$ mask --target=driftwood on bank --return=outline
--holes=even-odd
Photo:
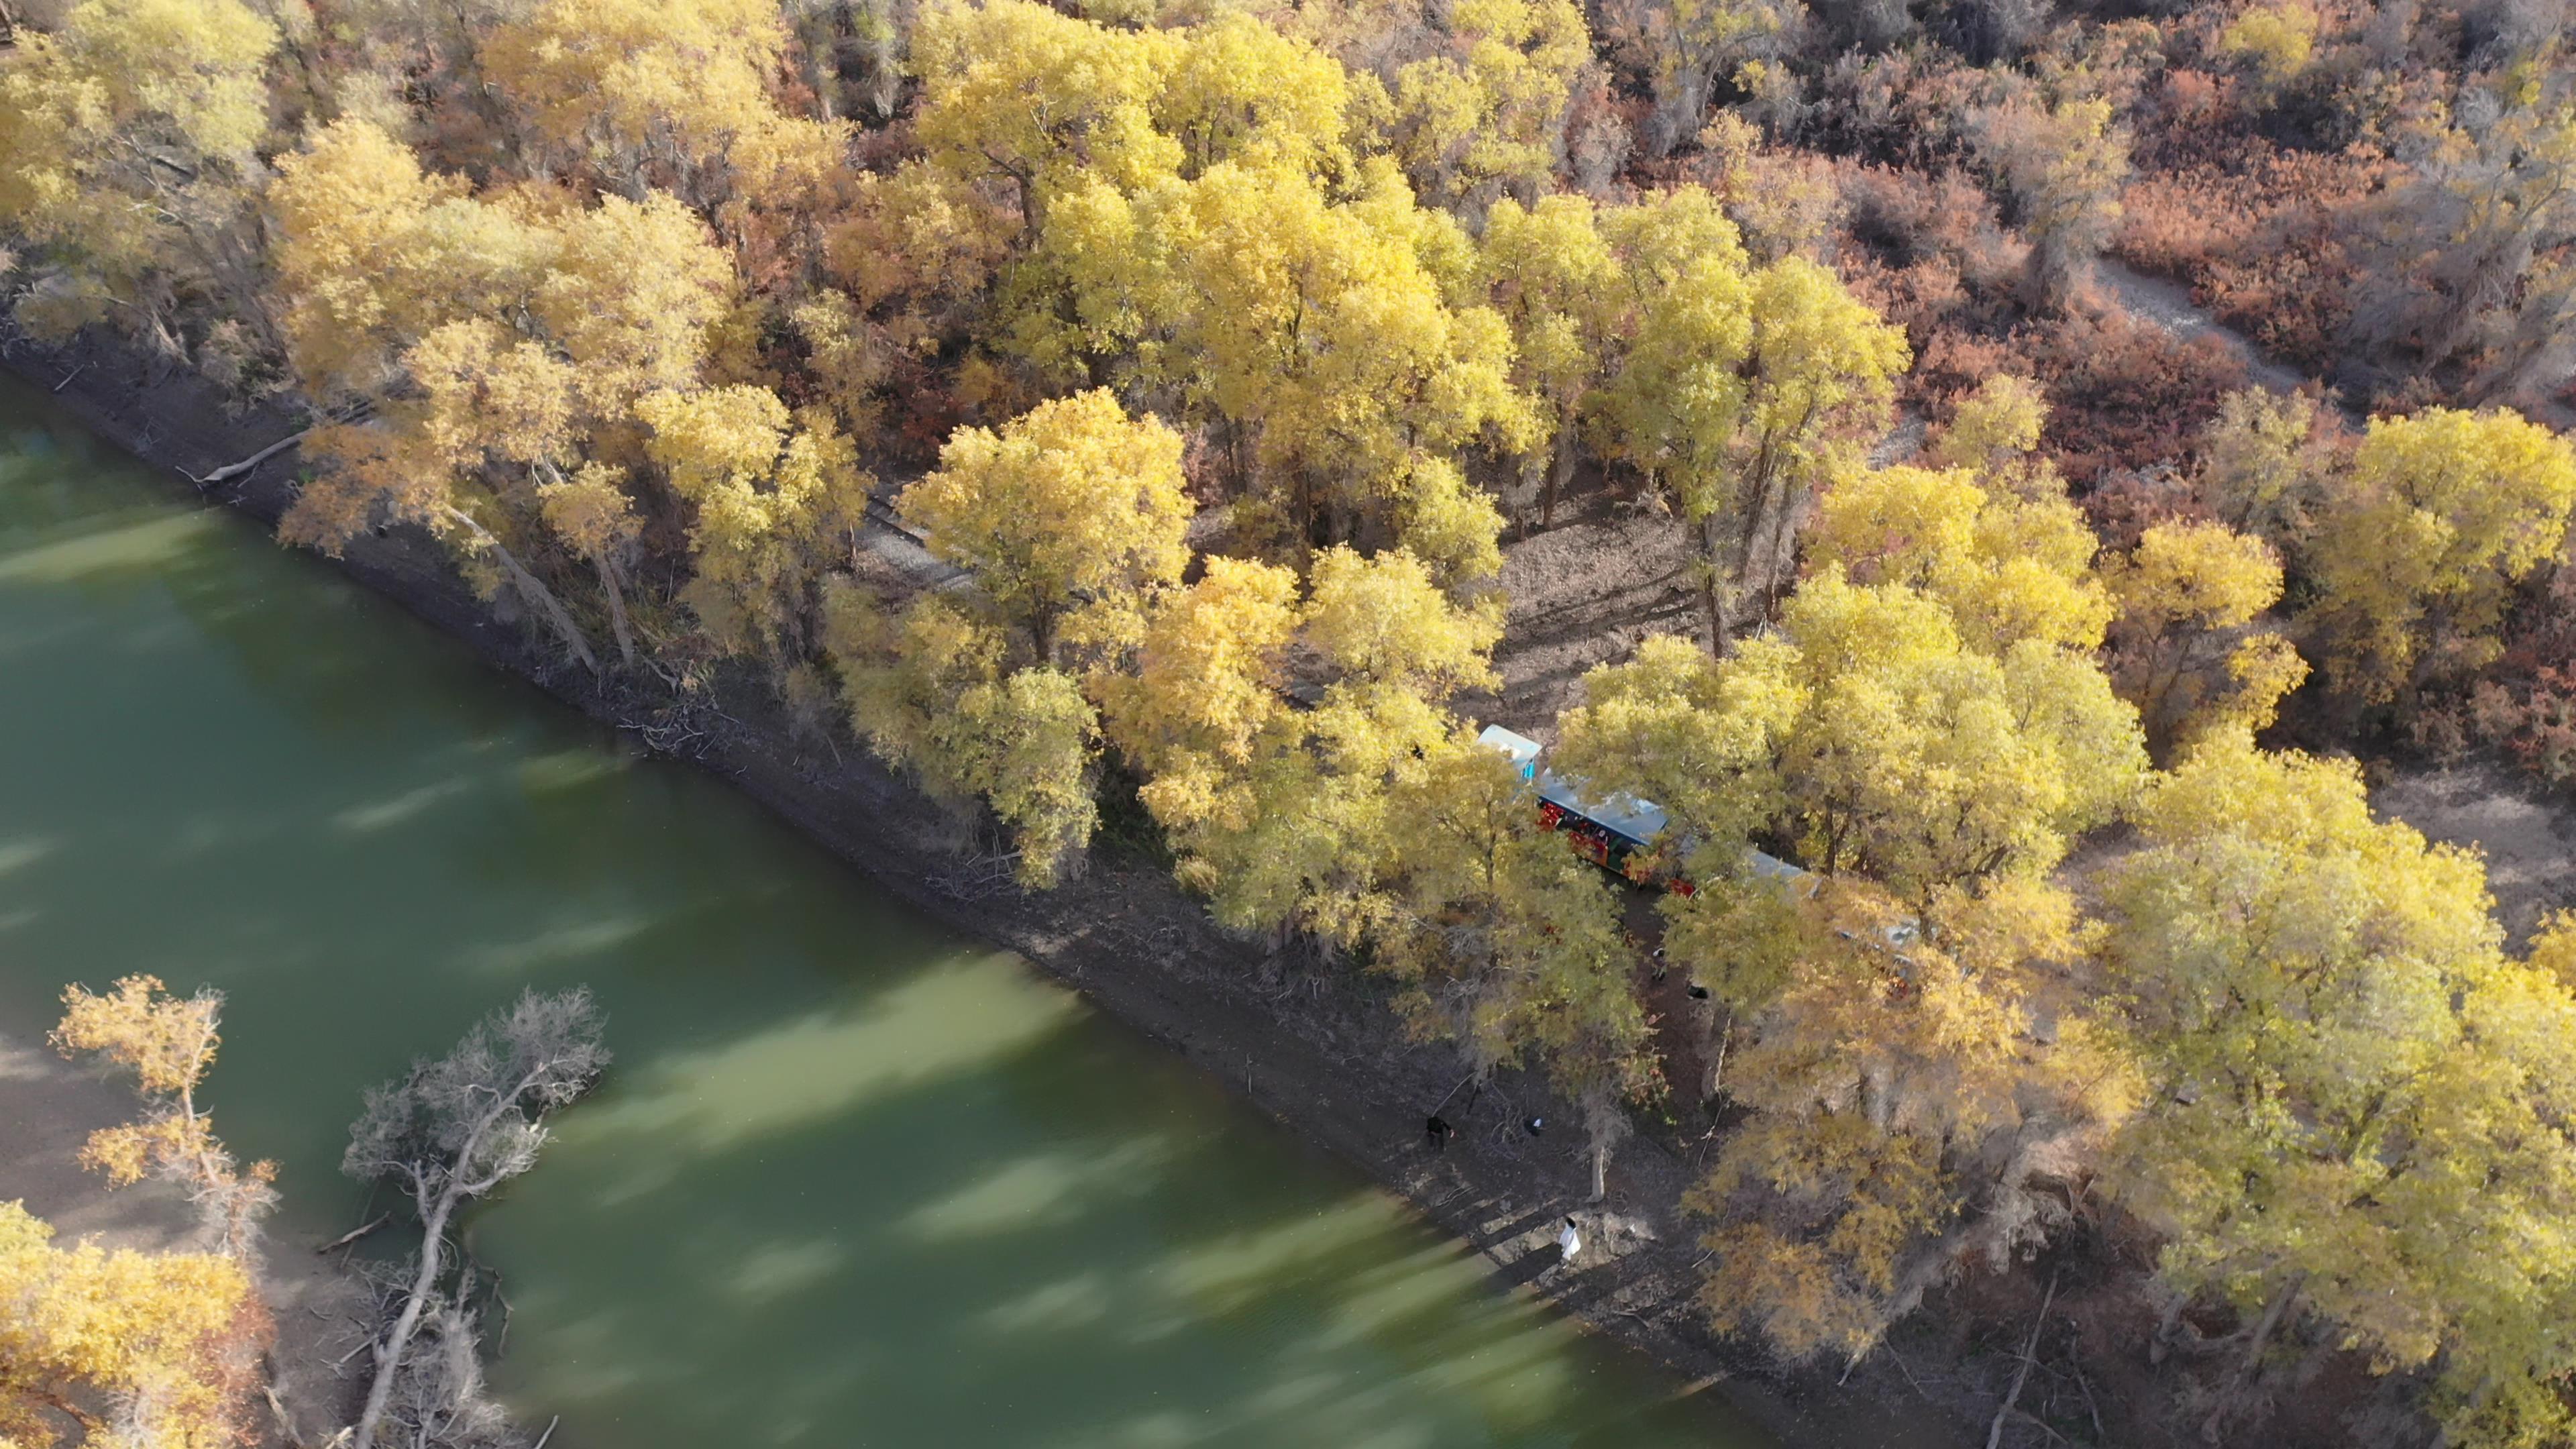
[[[297,446],[324,424],[316,424],[297,432],[237,462],[219,467],[202,476],[188,474],[185,469],[176,470],[200,490],[246,476],[271,459]]]
[[[2047,1318],[2058,1282],[2058,1275],[2053,1272],[2044,1295],[2043,1302],[2026,1339],[2020,1358],[2020,1362],[2005,1399],[1991,1423],[1985,1449],[1999,1449],[2004,1427],[2013,1414],[2034,1363],[2036,1345]]]
[[[351,1245],[391,1222],[393,1213],[389,1210],[373,1220],[315,1249],[316,1255],[326,1255],[331,1252]]]

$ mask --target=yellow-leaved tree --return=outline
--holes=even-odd
[[[0,1204],[0,1442],[36,1449],[69,1441],[102,1449],[228,1449],[250,1438],[244,1397],[256,1378],[256,1302],[245,1263],[220,1253],[109,1252],[87,1242],[66,1248],[54,1245],[52,1228],[11,1200]]]
[[[1599,396],[1614,343],[1617,261],[1599,227],[1597,209],[1583,196],[1547,195],[1527,209],[1507,197],[1490,209],[1479,255],[1482,279],[1496,307],[1510,323],[1515,347],[1515,382],[1538,403],[1541,426],[1533,430],[1537,442],[1524,455],[1524,479],[1545,473],[1540,500],[1540,527],[1551,527],[1559,493],[1574,471],[1581,420]]]
[[[1779,762],[1787,809],[1784,824],[1808,867],[1829,874],[1855,869],[1882,882],[1916,908],[1929,911],[1937,892],[2002,876],[2044,873],[2060,860],[2076,835],[2113,817],[2131,798],[2147,765],[2137,718],[2092,660],[2042,640],[2019,640],[1994,655],[1965,646],[1947,612],[1932,600],[1897,586],[1860,587],[1830,569],[1804,585],[1784,610],[1780,636],[1794,647],[1761,655],[1761,667],[1783,670],[1805,695],[1805,712],[1783,736]]]
[[[2562,1326],[2576,1297],[2576,1231],[2559,1207],[2576,1185],[2570,1068],[2576,1065],[2576,999],[2545,969],[2504,959],[2479,858],[2371,815],[2358,770],[2349,764],[2256,750],[2241,731],[2212,736],[2149,793],[2137,816],[2144,845],[2111,875],[2108,956],[2155,1087],[2123,1146],[2128,1201],[2167,1237],[2159,1268],[2175,1291],[2163,1332],[2181,1332],[2181,1311],[2193,1297],[2225,1299],[2254,1314],[2238,1351],[2249,1379],[2294,1310],[2313,1309],[2382,1371],[2431,1368],[2441,1384],[2435,1407],[2460,1443],[2528,1445],[2565,1432],[2569,1417],[2559,1387],[2576,1363]]]
[[[2282,568],[2271,548],[2261,540],[2214,523],[2160,523],[2145,529],[2135,550],[2112,569],[2110,578],[2121,612],[2115,635],[2113,671],[2124,696],[2138,705],[2151,748],[2160,757],[2214,729],[2262,730],[2271,723],[2281,698],[2306,678],[2307,664],[2287,637],[2258,623],[2282,592]]]
[[[540,0],[493,30],[482,48],[482,64],[497,93],[526,116],[532,133],[610,188],[634,198],[655,187],[681,196],[701,210],[738,220],[744,207],[784,202],[830,185],[848,135],[845,124],[788,116],[778,109],[772,92],[789,35],[777,0]]]
[[[1701,594],[1715,651],[1725,651],[1741,625],[1766,615],[1787,582],[1795,527],[1819,485],[1857,462],[1857,446],[1884,427],[1894,383],[1911,358],[1902,334],[1849,295],[1828,269],[1796,256],[1754,270],[1733,228],[1703,190],[1682,188],[1611,216],[1609,229],[1624,265],[1627,349],[1600,409],[1605,448],[1665,489],[1695,533]]]
[[[2052,964],[2075,956],[2082,934],[2072,899],[2056,886],[2025,878],[1944,903],[1942,932],[1927,939],[1897,901],[1863,880],[1825,880],[1789,910],[1784,966],[1770,995],[1750,1009],[1746,1040],[1730,1068],[1730,1092],[1753,1111],[1687,1201],[1719,1223],[1705,1240],[1714,1257],[1700,1297],[1722,1330],[1753,1329],[1794,1360],[1832,1353],[1855,1362],[1953,1266],[1969,1258],[1997,1271],[2067,1214],[2057,1186],[2075,1182],[2139,1101],[2141,1076],[2113,1035],[2045,998]],[[2044,1003],[2057,1018],[2045,1033],[2034,1022]]]
[[[941,468],[905,490],[897,509],[940,559],[963,570],[969,589],[931,592],[891,619],[854,587],[841,589],[832,604],[825,645],[840,671],[855,726],[883,758],[907,768],[953,805],[980,799],[1011,833],[1023,882],[1044,885],[1078,862],[1097,820],[1090,775],[1100,729],[1094,686],[1144,641],[1148,611],[1181,578],[1191,508],[1183,490],[1180,438],[1155,419],[1130,419],[1109,392],[1095,391],[1044,404],[999,430],[961,429],[942,451]]]
[[[2081,652],[2098,647],[2113,613],[2111,596],[2092,568],[2098,542],[2077,508],[2062,496],[2028,497],[1978,486],[1966,469],[1854,468],[1833,479],[1806,539],[1808,567],[1839,565],[1850,581],[1864,585],[1895,584],[1919,591],[1945,606],[1969,646],[1998,653],[2026,639]]]
[[[1355,198],[1336,202],[1306,175],[1220,164],[1177,198],[1168,223],[1186,309],[1173,320],[1162,380],[1222,416],[1240,443],[1227,453],[1248,496],[1237,508],[1239,530],[1292,556],[1374,532],[1400,543],[1457,588],[1499,573],[1501,516],[1487,496],[1469,485],[1456,456],[1459,449],[1487,440],[1518,450],[1532,438],[1533,412],[1511,380],[1512,337],[1503,317],[1484,305],[1454,306],[1473,253],[1454,221],[1418,207],[1402,178],[1382,162],[1364,166]]]
[[[1536,1056],[1549,1081],[1576,1104],[1590,1147],[1593,1199],[1604,1197],[1611,1150],[1629,1128],[1622,1102],[1648,1094],[1658,1082],[1646,1012],[1633,983],[1638,954],[1621,927],[1619,901],[1606,878],[1536,819],[1534,791],[1513,762],[1467,738],[1452,738],[1391,791],[1383,847],[1391,886],[1385,919],[1374,928],[1375,964],[1404,985],[1396,1007],[1416,1034],[1457,1041],[1479,1083],[1497,1067]]]
[[[970,364],[983,397],[1107,384],[1178,419],[1212,423],[1224,480],[1240,494],[1231,520],[1238,539],[1302,567],[1314,547],[1398,542],[1464,590],[1499,572],[1499,512],[1467,479],[1457,453],[1470,445],[1528,446],[1533,413],[1512,382],[1510,328],[1469,293],[1475,246],[1456,220],[1420,204],[1391,157],[1354,163],[1348,143],[1351,79],[1328,54],[1243,16],[1177,30],[1115,30],[1021,0],[933,7],[914,53],[923,73],[922,157],[865,188],[862,215],[839,246],[861,330],[918,346],[928,328],[950,327],[989,350]]]
[[[695,507],[690,532],[692,575],[681,596],[720,653],[764,653],[782,670],[813,642],[821,582],[828,569],[848,561],[863,521],[871,479],[858,467],[856,449],[827,410],[812,407],[795,413],[765,388],[737,386],[691,392],[659,391],[636,400],[635,417],[651,431],[644,450],[678,495]],[[616,505],[624,500],[593,465],[565,486],[579,492],[547,494],[548,517],[565,539],[597,559],[609,556],[585,547],[594,535],[577,526],[591,521],[558,516],[558,508],[592,509],[605,544],[630,536]],[[613,609],[619,597],[616,575],[603,565],[600,574]]]
[[[275,25],[242,0],[85,0],[64,10],[58,30],[20,29],[0,55],[0,227],[33,243],[39,278],[17,305],[17,318],[37,334],[59,338],[93,322],[109,322],[171,358],[191,358],[196,342],[182,330],[181,313],[197,305],[200,340],[216,326],[252,327],[259,348],[274,348],[275,334],[261,291],[262,260],[256,224],[256,148],[269,128],[266,66],[280,39]]]
[[[1457,691],[1494,682],[1488,655],[1500,631],[1495,610],[1457,606],[1420,561],[1399,550],[1369,558],[1335,547],[1317,555],[1304,602],[1297,607],[1294,575],[1270,565],[1214,560],[1205,578],[1170,597],[1149,622],[1133,677],[1105,685],[1113,741],[1146,781],[1140,795],[1179,853],[1182,881],[1208,895],[1218,920],[1238,929],[1307,933],[1330,948],[1355,945],[1389,918],[1385,846],[1391,790],[1418,778],[1459,728],[1446,703]]]
[[[2511,411],[2432,408],[2408,417],[2375,419],[2322,507],[2310,566],[2320,593],[2309,619],[2326,640],[2328,674],[2337,686],[2371,701],[2384,701],[2425,682],[2473,671],[2493,659],[2510,585],[2562,551],[2576,497],[2576,443]]]
[[[590,209],[528,190],[477,198],[461,180],[425,175],[410,149],[365,121],[339,121],[283,162],[271,196],[290,356],[316,398],[370,403],[370,417],[319,429],[308,448],[324,464],[281,521],[281,536],[334,553],[372,524],[414,523],[446,542],[488,594],[506,590],[543,622],[572,657],[597,668],[585,631],[561,592],[567,572],[594,574],[622,650],[633,657],[623,580],[640,500],[625,488],[645,458],[636,446],[639,403],[650,394],[696,390],[709,360],[712,330],[732,305],[736,275],[700,220],[675,198],[654,192],[638,203],[612,194]],[[795,494],[811,507],[780,524],[788,534],[829,534],[850,489],[815,485]],[[761,635],[720,609],[702,617],[720,653]],[[820,438],[814,471],[848,473],[847,445]],[[781,464],[762,507],[783,516],[794,479]],[[719,576],[697,592],[702,600],[740,594],[739,586]],[[721,576],[730,560],[713,549],[700,555]]]
[[[1447,8],[1429,54],[1403,63],[1393,74],[1391,140],[1416,187],[1433,203],[1446,206],[1483,202],[1505,189],[1532,200],[1545,188],[1562,145],[1566,107],[1577,72],[1592,57],[1583,11],[1570,0],[1464,0]]]
[[[276,1163],[261,1160],[242,1170],[213,1132],[210,1114],[196,1102],[196,1092],[216,1055],[222,994],[208,987],[187,998],[172,997],[156,977],[137,975],[119,979],[110,994],[98,995],[76,984],[63,991],[65,1014],[48,1039],[66,1056],[90,1052],[133,1074],[147,1111],[142,1121],[94,1131],[81,1152],[83,1165],[106,1174],[114,1186],[127,1186],[150,1174],[178,1181],[201,1212],[208,1235],[225,1255],[246,1261],[252,1256],[258,1219],[275,1204]]]
[[[1778,629],[1754,636],[1722,660],[1670,636],[1647,640],[1630,661],[1596,668],[1584,680],[1585,702],[1563,715],[1552,765],[1597,800],[1623,793],[1654,800],[1672,819],[1656,850],[1696,888],[1663,898],[1667,953],[1733,1017],[1704,1016],[1712,1078],[1733,1018],[1762,1009],[1784,988],[1796,901],[1748,855],[1757,840],[1785,849],[1823,876],[1863,876],[1937,930],[1945,913],[1985,893],[2045,876],[2083,831],[2108,821],[2130,800],[2147,766],[2136,716],[2089,657],[2044,638],[2011,640],[1995,653],[1968,646],[1943,605],[1898,583],[1855,586],[1832,564],[1788,602]]]

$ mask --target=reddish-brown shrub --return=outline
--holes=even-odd
[[[2016,336],[2056,407],[2050,422],[2050,442],[2071,482],[2083,487],[2106,479],[2112,472],[2183,459],[2227,392],[2245,384],[2245,368],[2237,355],[2216,339],[2205,335],[2185,341],[2116,307],[2070,315],[2044,332]]]
[[[2145,530],[2160,523],[2213,521],[2213,516],[2178,470],[2162,464],[2147,468],[2120,470],[2098,481],[2080,500],[2094,529],[2109,549],[2124,552],[2134,550]]]
[[[2477,738],[2500,746],[2521,766],[2548,783],[2560,786],[2576,784],[2576,667],[2544,668],[2529,680],[2514,682],[2481,681],[2471,692],[2467,713],[2470,732]]]
[[[2391,165],[2378,148],[2358,143],[2338,151],[2298,150],[2255,132],[2235,99],[2235,80],[2192,70],[2173,71],[2142,119],[2135,153],[2140,169],[2124,196],[2125,216],[2113,250],[2134,267],[2190,283],[2200,301],[2266,353],[2322,373],[2334,367],[2351,310],[2350,293],[2361,272],[2353,238],[2363,205],[2389,182]]]

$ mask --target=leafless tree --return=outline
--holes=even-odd
[[[480,1023],[443,1059],[417,1061],[407,1077],[370,1090],[343,1162],[344,1173],[366,1181],[389,1182],[409,1194],[423,1228],[422,1246],[408,1286],[398,1289],[396,1311],[376,1351],[374,1378],[353,1438],[353,1449],[372,1449],[398,1386],[408,1383],[416,1401],[431,1380],[454,1386],[452,1372],[411,1361],[416,1353],[450,1355],[471,1341],[459,1309],[439,1305],[446,1232],[458,1208],[532,1168],[548,1135],[545,1119],[589,1091],[611,1058],[602,1043],[602,1018],[586,987],[547,997],[532,991]],[[421,1442],[468,1445],[477,1441],[450,1437]],[[425,1320],[433,1321],[427,1340],[419,1339]]]

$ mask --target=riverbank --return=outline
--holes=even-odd
[[[9,1106],[0,1116],[0,1197],[16,1201],[53,1226],[60,1242],[89,1238],[108,1248],[155,1252],[194,1248],[199,1237],[199,1217],[177,1184],[154,1178],[115,1191],[76,1160],[90,1133],[134,1118],[138,1100],[122,1084],[76,1066],[49,1049],[33,1023],[0,1022],[0,1088]],[[276,1323],[272,1379],[276,1400],[256,1421],[267,1445],[317,1445],[350,1416],[362,1379],[338,1377],[330,1364],[350,1344],[368,1306],[364,1292],[336,1259],[315,1253],[317,1245],[271,1238],[261,1266],[261,1290]]]
[[[924,913],[1018,951],[1146,1034],[1196,1061],[1236,1094],[1363,1169],[1482,1251],[1507,1283],[1530,1286],[1597,1327],[1743,1406],[1791,1444],[1955,1443],[1970,1415],[1930,1423],[1914,1390],[1886,1364],[1865,1365],[1842,1386],[1820,1377],[1770,1375],[1707,1337],[1691,1302],[1697,1232],[1674,1208],[1689,1173],[1688,1146],[1647,1139],[1624,1146],[1614,1166],[1607,1218],[1573,1272],[1555,1271],[1555,1219],[1581,1207],[1587,1187],[1576,1140],[1559,1130],[1531,1140],[1516,1125],[1533,1112],[1560,1119],[1526,1082],[1506,1079],[1484,1095],[1449,1153],[1431,1156],[1420,1138],[1421,1115],[1458,1081],[1447,1053],[1407,1045],[1367,991],[1267,975],[1259,952],[1216,931],[1158,868],[1106,858],[1087,881],[1042,897],[955,881],[945,817],[854,749],[798,745],[760,696],[732,690],[683,705],[645,695],[602,693],[580,674],[557,669],[471,596],[427,539],[361,537],[343,564],[349,574],[472,644],[487,662],[726,777]],[[130,359],[87,346],[56,357],[12,356],[11,368],[43,389],[71,379],[56,401],[95,431],[162,467],[196,477],[266,446],[294,429],[283,417],[229,414],[215,395],[184,377],[147,387]],[[214,490],[217,501],[271,523],[292,496],[286,462]]]

